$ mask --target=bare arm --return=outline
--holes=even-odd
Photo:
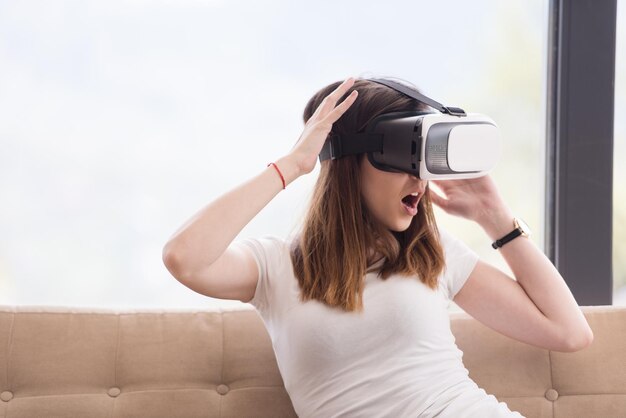
[[[593,332],[564,279],[551,262],[530,239],[520,237],[501,247],[500,252],[510,268],[517,282],[503,282],[504,273],[485,265],[479,267],[476,274],[487,275],[481,280],[468,280],[469,287],[459,295],[460,304],[501,329],[522,324],[516,329],[506,335],[516,335],[518,339],[545,346],[559,344],[573,350],[588,346],[593,341]],[[477,179],[433,181],[445,193],[445,198],[431,191],[431,200],[447,212],[475,221],[482,227],[492,241],[501,238],[513,229],[513,213],[500,196],[493,179],[488,175]],[[512,310],[503,315],[516,315],[519,317],[504,326],[501,319],[496,319],[485,302],[492,302],[491,306]],[[494,302],[497,297],[504,297],[504,301]],[[534,305],[532,306],[522,298],[528,298]],[[544,318],[536,317],[541,314]]]
[[[230,244],[241,231],[283,188],[281,179],[274,167],[269,166],[259,174],[205,206],[177,230],[163,248],[163,260],[169,271],[179,280],[193,279],[197,286],[201,282],[208,283],[210,277],[237,276],[230,268],[237,269],[240,261],[245,260],[241,255],[237,256],[235,252],[224,254]],[[285,178],[285,183],[289,184],[301,175],[311,172],[315,166],[322,147],[334,122],[347,110],[357,97],[356,91],[336,106],[338,99],[342,97],[353,84],[354,80],[350,77],[326,97],[305,125],[304,131],[290,153],[275,162]],[[219,287],[213,283],[211,290]],[[246,272],[251,273],[249,267]]]
[[[167,243],[163,250],[164,259],[170,271],[178,277],[183,277],[192,272],[197,271],[215,262],[239,233],[282,189],[282,182],[274,167],[269,166],[259,174],[213,201],[196,213],[175,232]],[[284,176],[287,185],[294,181],[300,174],[297,165],[290,157],[286,156],[275,162]]]

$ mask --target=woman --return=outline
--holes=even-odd
[[[549,260],[525,237],[516,238],[499,249],[517,278],[517,282],[483,261],[462,242],[437,227],[430,201],[449,213],[477,222],[494,241],[511,232],[514,218],[489,176],[468,180],[435,181],[445,196],[438,195],[428,187],[428,182],[406,173],[377,170],[363,154],[323,161],[307,215],[297,235],[286,239],[270,236],[232,241],[274,196],[300,176],[311,173],[330,131],[338,134],[362,131],[370,120],[383,113],[407,110],[427,110],[425,105],[386,86],[366,80],[347,79],[320,90],[307,104],[304,114],[305,129],[290,153],[271,164],[260,174],[206,206],[178,230],[164,248],[164,263],[176,278],[191,289],[206,296],[250,302],[261,315],[271,337],[280,372],[297,414],[302,417],[521,417],[471,381],[450,329],[447,307],[452,300],[471,315],[502,334],[533,345],[558,351],[574,351],[588,346],[593,336],[569,289]]]

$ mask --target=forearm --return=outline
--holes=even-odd
[[[561,275],[551,262],[529,238],[518,237],[498,249],[513,273],[517,281],[537,307],[546,317],[555,323],[563,330],[568,339],[587,338],[592,336],[591,330],[572,293]],[[492,241],[501,238],[513,230],[513,213],[506,207],[502,207],[493,211],[490,215],[483,218],[479,223],[483,228]]]
[[[168,241],[163,250],[163,260],[169,260],[168,268],[177,272],[181,276],[202,269],[216,261],[239,233],[283,188],[281,178],[274,167],[269,166],[256,176],[226,193],[207,205],[195,214],[178,229]],[[282,173],[287,185],[297,178],[300,174],[297,165],[287,156],[274,162]]]

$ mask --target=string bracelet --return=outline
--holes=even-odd
[[[279,175],[281,179],[283,185],[283,189],[287,189],[286,188],[285,180],[281,172],[278,167],[274,162],[270,162],[267,166],[268,167],[271,165],[275,168]]]

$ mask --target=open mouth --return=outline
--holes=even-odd
[[[418,211],[417,207],[419,200],[419,196],[410,195],[406,195],[401,201],[404,208],[407,214],[411,216],[415,216],[416,215]]]

